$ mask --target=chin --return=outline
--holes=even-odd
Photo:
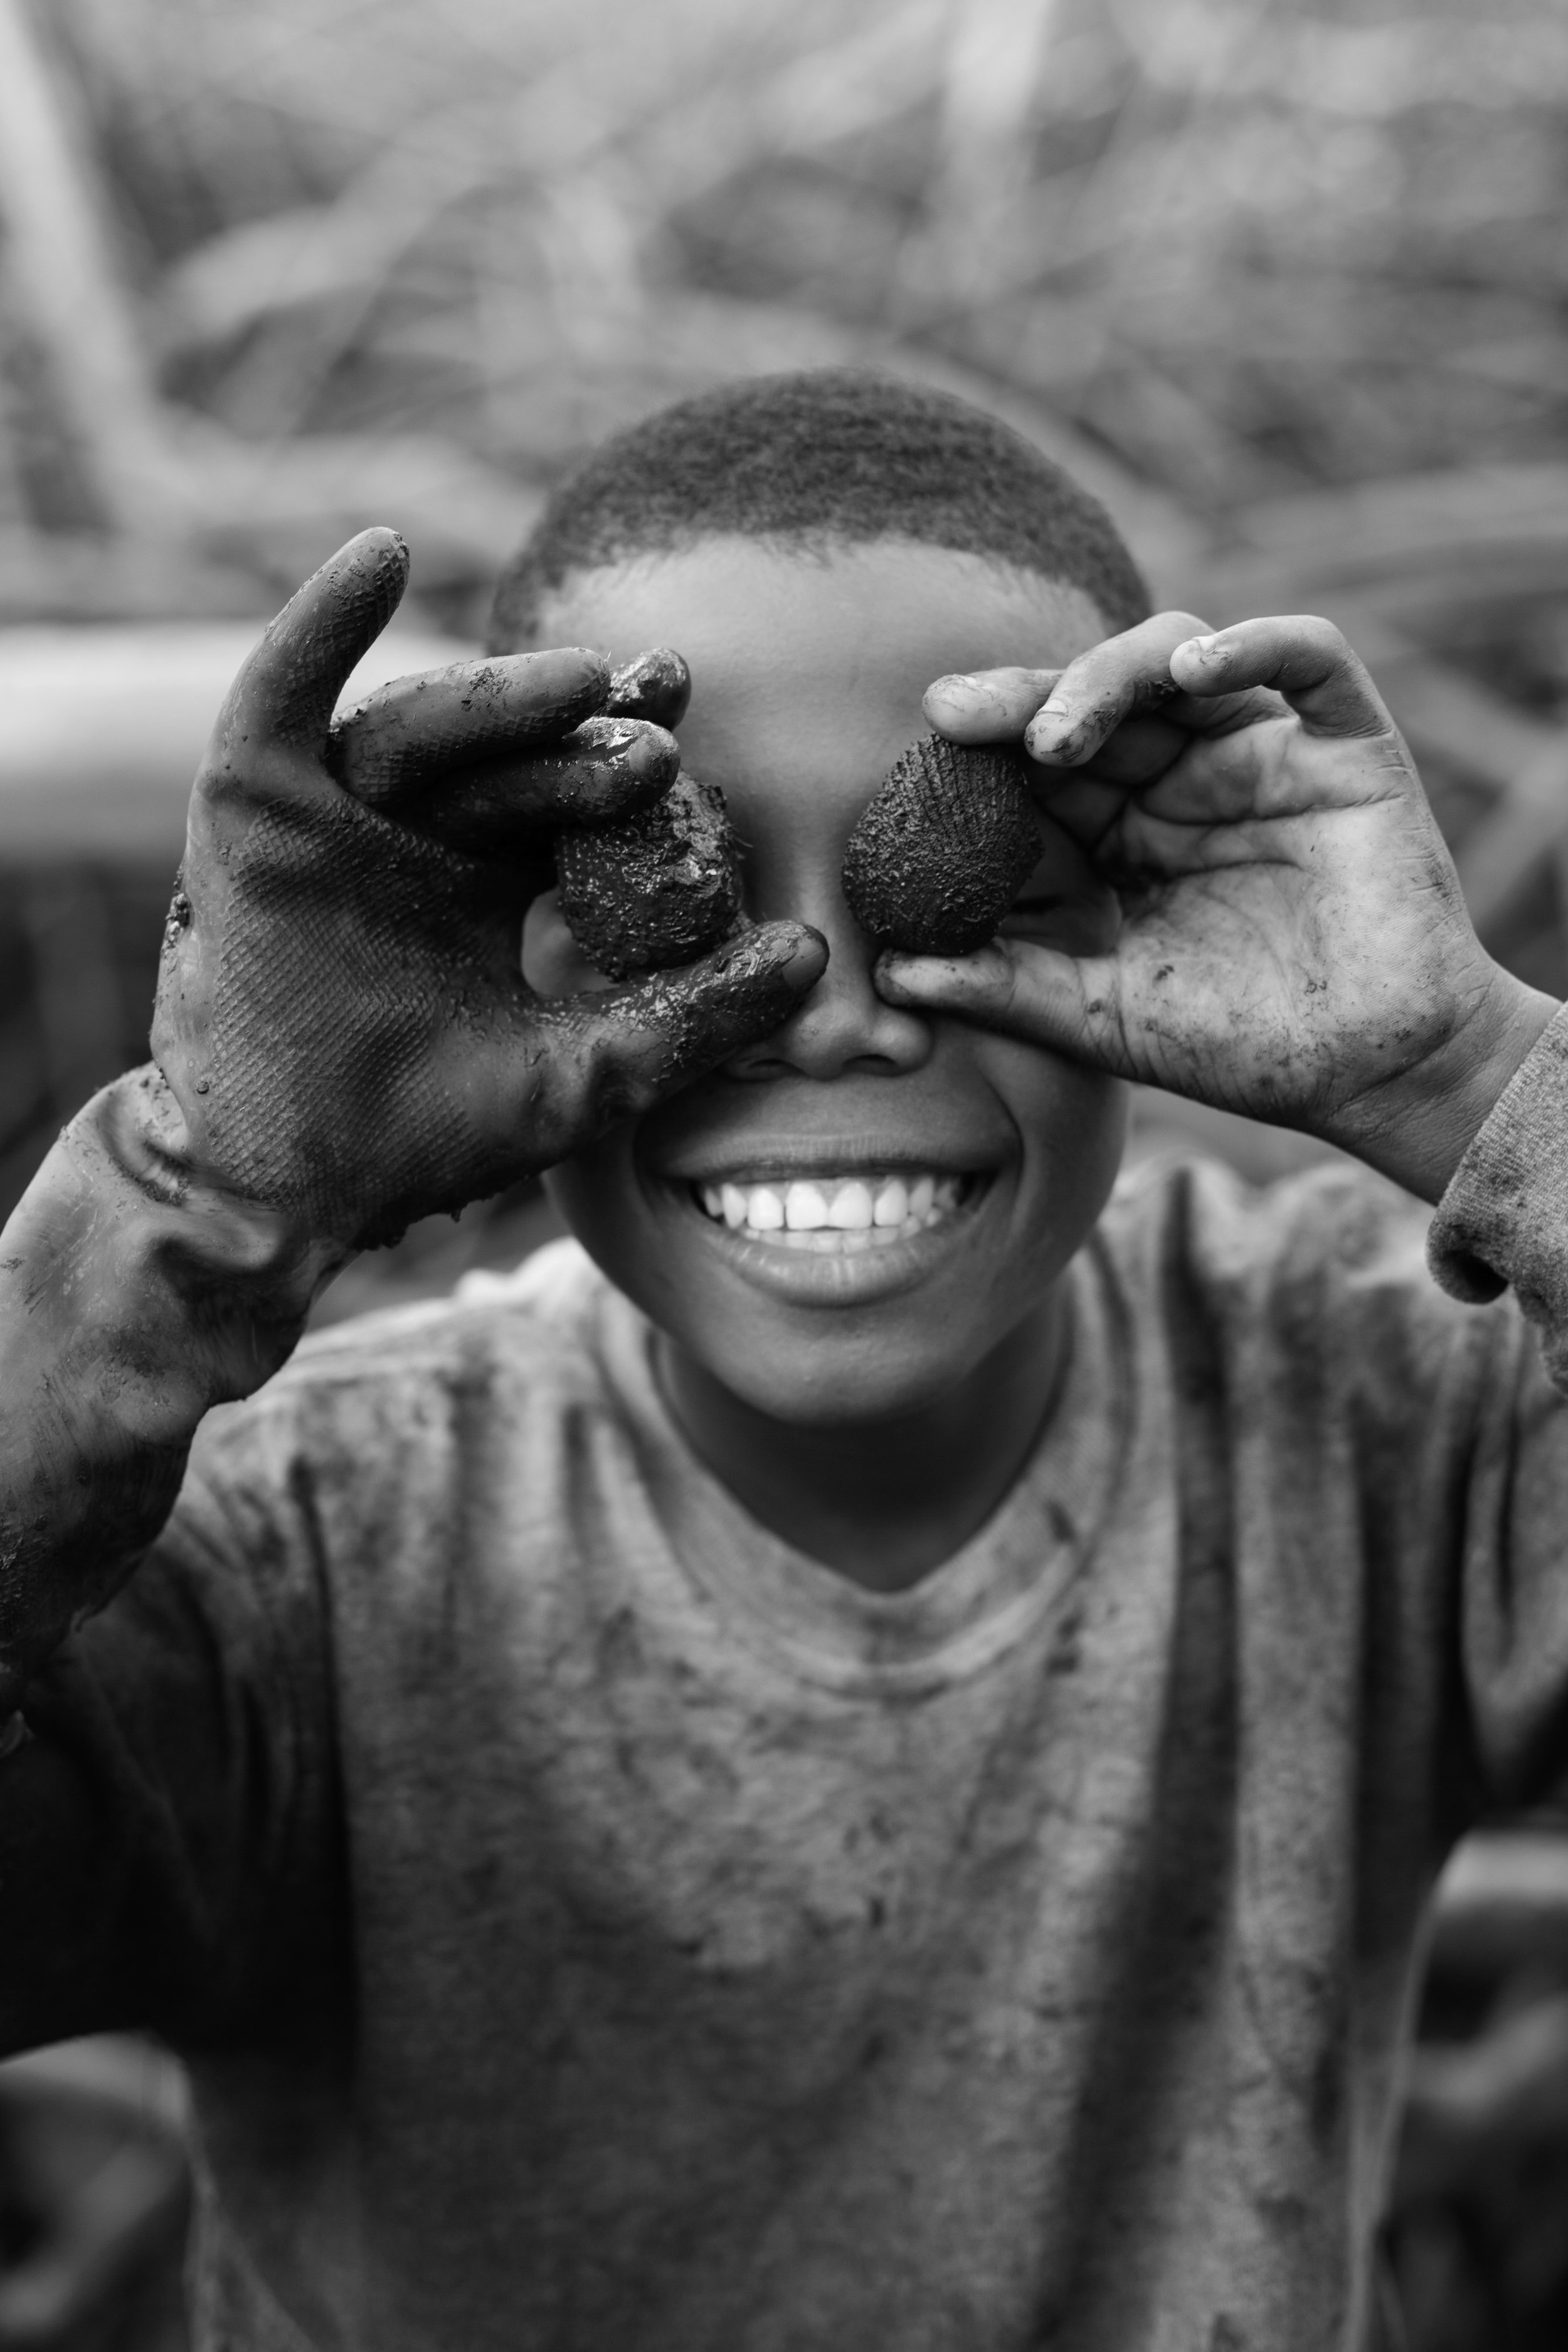
[[[947,1344],[918,1346],[906,1324],[893,1329],[843,1329],[808,1333],[752,1328],[746,1333],[668,1334],[705,1373],[752,1410],[782,1425],[802,1429],[866,1431],[919,1417],[949,1400],[983,1359],[1007,1336],[1005,1332],[979,1333],[962,1361]]]

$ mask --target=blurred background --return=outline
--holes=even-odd
[[[1416,751],[1485,939],[1531,982],[1568,994],[1568,10],[1556,0],[0,0],[0,1214],[88,1092],[144,1053],[153,966],[192,770],[226,683],[265,617],[353,530],[392,521],[414,547],[414,593],[360,682],[457,657],[480,633],[494,576],[558,474],[605,430],[726,374],[864,360],[945,384],[994,408],[1075,469],[1116,511],[1161,597],[1223,620],[1262,608],[1327,611],[1359,645]],[[1385,2244],[1378,2326],[1386,2352],[1562,2352],[1568,2340],[1568,1846],[1545,1820],[1501,1825],[1461,1853],[1439,1905]],[[116,2042],[44,2054],[0,2074],[0,2344],[175,2348],[184,2190],[179,2076],[153,2051]],[[322,1310],[336,1316],[510,1261],[551,1229],[538,1194],[525,1188],[351,1268]],[[1195,1137],[1264,1178],[1311,1156],[1300,1139],[1144,1103],[1137,1149]]]

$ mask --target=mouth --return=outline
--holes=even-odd
[[[844,1257],[878,1253],[906,1245],[952,1224],[973,1210],[990,1181],[988,1174],[910,1167],[878,1171],[861,1168],[815,1171],[808,1176],[738,1175],[721,1181],[692,1181],[684,1188],[699,1214],[739,1241],[820,1256]]]

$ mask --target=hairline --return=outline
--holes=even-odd
[[[707,546],[753,547],[784,559],[824,567],[837,557],[892,548],[939,555],[984,572],[988,578],[1022,588],[1049,588],[1087,608],[1104,635],[1115,634],[1117,625],[1089,588],[1065,572],[974,547],[958,547],[924,534],[890,530],[874,534],[838,530],[828,523],[780,530],[680,529],[657,540],[637,538],[595,558],[566,566],[556,579],[539,583],[534,600],[534,616],[529,632],[509,647],[491,646],[494,653],[541,644],[540,629],[552,606],[569,601],[596,576],[651,571]]]

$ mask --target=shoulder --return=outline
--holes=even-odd
[[[1160,1154],[1122,1174],[1101,1222],[1106,1245],[1119,1257],[1177,1256],[1215,1285],[1247,1289],[1297,1276],[1430,1283],[1425,1270],[1425,1244],[1431,1212],[1386,1181],[1349,1160],[1331,1161],[1267,1183],[1256,1183],[1216,1159],[1174,1152]]]
[[[301,1461],[363,1466],[387,1484],[396,1484],[401,1465],[468,1442],[500,1415],[519,1436],[527,1423],[603,1398],[606,1326],[632,1311],[574,1241],[548,1244],[509,1275],[467,1276],[450,1297],[363,1315],[305,1339],[287,1365],[251,1399],[211,1412],[197,1435],[187,1484],[279,1486]]]
[[[1424,1386],[1454,1360],[1478,1362],[1516,1344],[1518,1318],[1509,1299],[1482,1309],[1459,1306],[1436,1286],[1425,1255],[1431,1211],[1384,1179],[1346,1159],[1264,1184],[1254,1184],[1217,1160],[1163,1154],[1123,1176],[1102,1219],[1096,1242],[1107,1269],[1135,1315],[1228,1333],[1237,1345],[1268,1338],[1301,1362],[1327,1347],[1344,1351],[1346,1365],[1378,1385],[1401,1377]]]
[[[358,1316],[307,1338],[261,1395],[271,1403],[326,1401],[337,1391],[384,1391],[488,1364],[545,1370],[552,1377],[592,1376],[605,1307],[617,1295],[575,1241],[560,1240],[548,1244],[508,1273],[478,1272],[465,1276],[448,1296]]]

